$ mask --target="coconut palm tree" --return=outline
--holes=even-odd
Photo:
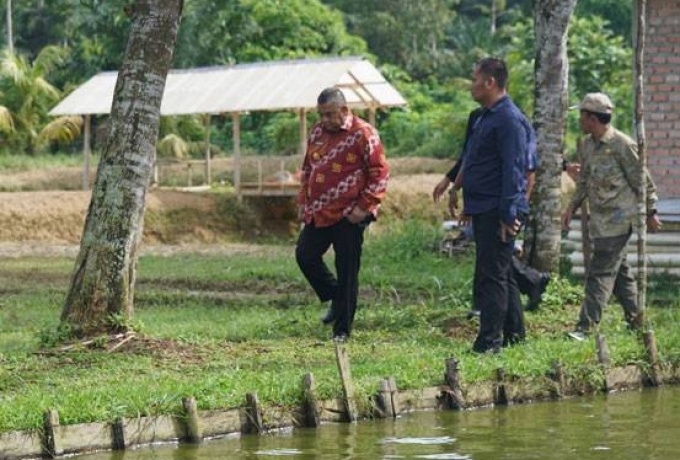
[[[561,202],[560,179],[562,154],[564,146],[568,92],[568,79],[569,71],[567,55],[567,41],[569,24],[577,0],[565,0],[558,2],[550,0],[537,0],[534,4],[534,20],[536,43],[535,85],[536,95],[534,121],[537,133],[538,151],[540,162],[534,196],[532,198],[532,208],[525,246],[531,265],[543,271],[554,271],[558,267],[561,236],[560,216]]]
[[[0,58],[0,89],[4,94],[3,102],[8,116],[12,117],[14,129],[8,136],[8,145],[15,152],[35,152],[41,139],[40,132],[43,127],[48,121],[47,113],[51,107],[60,98],[60,91],[47,81],[48,75],[55,70],[57,66],[63,63],[66,53],[64,48],[56,46],[49,46],[44,48],[32,62],[25,56],[13,53],[9,49],[5,49]],[[61,126],[68,126],[72,132],[74,124],[65,123]],[[50,129],[54,130],[56,125],[52,125]]]

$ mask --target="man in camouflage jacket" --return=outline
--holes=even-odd
[[[637,292],[636,281],[626,261],[626,247],[640,211],[639,197],[642,192],[641,175],[641,164],[637,155],[637,145],[630,137],[610,126],[613,105],[607,95],[600,93],[587,94],[579,105],[581,129],[586,136],[579,146],[579,155],[583,162],[577,185],[569,206],[562,217],[563,228],[568,229],[572,215],[587,198],[590,206],[589,229],[593,240],[594,250],[586,278],[585,299],[582,305],[576,330],[568,335],[579,340],[584,339],[586,333],[600,322],[603,308],[613,293],[623,306],[626,321],[633,330],[642,327],[642,312],[637,304]],[[656,210],[657,197],[654,183],[646,170],[646,208],[648,229],[653,232],[659,230],[661,225]]]

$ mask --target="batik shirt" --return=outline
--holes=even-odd
[[[582,160],[581,170],[575,191],[571,199],[570,206],[572,210],[577,209],[587,197],[590,207],[589,228],[593,238],[620,236],[629,233],[637,219],[637,214],[640,209],[639,198],[641,191],[641,165],[637,153],[637,144],[628,136],[610,126],[599,142],[589,135],[579,144],[579,156]],[[657,201],[656,188],[647,170],[646,172],[647,209],[654,209]]]
[[[375,215],[384,196],[389,175],[389,168],[378,133],[369,123],[350,113],[338,132],[326,132],[319,123],[311,130],[302,167],[301,188],[297,202],[304,207],[304,222],[308,224],[313,221],[316,227],[326,227],[335,224],[344,218],[356,206]]]

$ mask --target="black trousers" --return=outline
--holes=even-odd
[[[336,319],[333,329],[334,335],[345,334],[350,335],[353,321],[357,307],[358,287],[358,282],[365,224],[352,224],[346,218],[336,224],[328,227],[317,228],[314,224],[305,225],[299,236],[296,248],[296,260],[303,274],[308,281],[318,297],[323,302],[332,301],[331,307],[336,312]],[[323,256],[332,245],[335,255],[335,269],[337,276],[332,273],[324,261]]]
[[[473,346],[474,351],[482,352],[523,340],[525,336],[524,319],[517,282],[512,272],[512,264],[514,241],[510,240],[502,242],[499,235],[500,227],[500,218],[498,210],[472,215],[476,248],[475,278],[473,285],[475,290],[473,298],[475,308],[481,312],[479,333]]]

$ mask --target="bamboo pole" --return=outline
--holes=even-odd
[[[646,140],[646,135],[644,121],[644,62],[646,15],[646,0],[636,0],[637,18],[635,52],[635,69],[636,75],[635,92],[635,120],[640,166],[640,183],[638,223],[638,241],[637,245],[638,265],[638,306],[645,319],[647,280],[646,241],[647,234],[646,229],[647,212],[646,207],[646,167],[647,163]]]
[[[205,156],[205,181],[208,186],[210,186],[212,181],[211,155],[210,151],[211,145],[211,115],[207,113],[204,117],[205,139],[205,149],[206,147]]]
[[[233,163],[234,185],[237,195],[238,200],[240,203],[242,199],[241,192],[241,156],[240,133],[240,113],[232,113],[233,133],[233,147],[234,151],[233,156]]]
[[[84,124],[83,151],[83,161],[82,184],[82,190],[89,191],[89,177],[91,157],[91,115],[85,115]]]

